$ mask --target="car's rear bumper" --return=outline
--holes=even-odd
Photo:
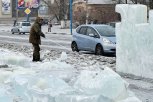
[[[30,31],[24,30],[20,30],[20,33],[30,33]]]
[[[20,29],[18,30],[22,33],[29,33],[30,31],[30,29]]]

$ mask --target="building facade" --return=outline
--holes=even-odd
[[[0,0],[0,18],[6,18],[4,19],[11,18],[16,18],[17,15],[19,18],[22,17],[26,17],[27,16],[25,12],[24,12],[26,8],[25,6],[25,8],[21,8],[17,9],[17,0]],[[38,8],[30,8],[31,12],[30,15],[31,17],[35,17],[38,16]]]
[[[10,0],[0,0],[0,18],[12,18],[12,2],[14,1]]]
[[[76,0],[73,4],[73,18],[74,22],[79,22],[80,24],[84,24],[88,22],[89,23],[98,23],[100,24],[105,23],[118,21],[120,20],[120,16],[115,11],[115,6],[116,6],[115,2],[103,2],[103,0],[87,0],[89,1],[81,0]]]
[[[26,17],[27,16],[25,12],[24,12],[26,8],[27,7],[19,8],[17,10],[17,4],[16,0],[12,0],[12,17],[15,18],[16,16],[21,17]],[[38,8],[30,8],[31,12],[29,15],[31,16],[29,17],[34,17],[38,16]]]

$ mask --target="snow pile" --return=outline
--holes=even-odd
[[[73,67],[73,66],[70,65],[65,62],[61,62],[58,60],[54,60],[56,61],[46,62],[42,63],[39,67],[39,69],[40,69],[42,73],[47,73],[54,76],[62,79],[66,81],[68,81],[74,76],[76,71]]]
[[[31,69],[21,67],[17,67],[13,70],[14,76],[19,75],[35,75],[36,73],[36,71]]]
[[[16,96],[20,96],[21,99],[25,101],[23,102],[38,102],[36,101],[43,102],[53,102],[49,100],[52,100],[50,99],[54,100],[55,96],[61,94],[71,93],[73,92],[73,88],[70,86],[64,81],[58,78],[57,78],[50,76],[46,75],[48,76],[42,76],[39,74],[37,74],[34,76],[20,75],[14,78],[13,85],[14,93]]]
[[[57,60],[53,60],[55,61],[41,63],[41,64],[38,68],[45,71],[47,70],[48,71],[60,70],[64,71],[62,70],[75,70],[72,68],[74,67],[70,65],[65,62],[61,62]]]
[[[128,85],[120,76],[110,69],[108,68],[104,68],[104,70],[100,70],[93,71],[85,70],[80,73],[73,68],[74,67],[70,65],[65,62],[67,58],[67,57],[66,53],[62,53],[61,58],[54,61],[50,61],[34,63],[32,61],[31,63],[27,63],[23,66],[19,64],[16,64],[16,66],[11,66],[17,68],[8,68],[7,71],[4,69],[0,71],[0,84],[10,86],[10,89],[2,90],[0,88],[0,93],[4,93],[0,98],[0,102],[13,102],[11,101],[6,101],[9,100],[10,99],[9,95],[5,94],[6,92],[10,91],[12,96],[14,100],[22,100],[22,102],[141,102],[133,95],[130,96],[129,93],[128,88],[127,90]],[[9,55],[10,52],[4,51],[3,54],[5,55]],[[16,62],[18,58],[18,56],[17,56],[13,58],[14,62]],[[8,56],[3,56],[5,60]],[[6,65],[7,64],[12,62],[7,61]],[[3,97],[7,100],[3,101]],[[24,67],[27,66],[26,64],[30,67]],[[21,58],[24,56],[20,56]]]
[[[59,60],[64,61],[67,59],[67,55],[66,52],[62,52],[61,56]]]
[[[113,102],[113,101],[109,99],[99,95],[82,95],[78,94],[74,95],[73,94],[71,95],[61,95],[55,98],[55,101],[58,102]]]
[[[106,70],[100,71],[82,71],[80,75],[78,77],[76,81],[73,86],[75,90],[75,93],[70,94],[60,95],[55,97],[56,102],[141,102],[141,101],[137,99],[134,95],[129,94],[128,88],[127,90],[128,85],[120,76],[110,69],[108,68],[104,69]],[[132,100],[133,99],[135,100]]]
[[[13,73],[9,71],[1,71],[0,74],[0,84],[7,83],[10,78],[11,77]]]
[[[77,72],[72,65],[68,64],[65,62],[67,58],[67,56],[66,52],[62,52],[61,56],[59,56],[61,57],[56,59],[58,60],[49,61],[45,61],[42,63],[37,63],[37,65],[33,66],[33,67],[32,69],[41,71],[41,74],[42,72],[45,76],[46,72],[48,75],[53,75],[51,76],[57,77],[66,81],[72,80],[70,79],[77,74],[75,73]]]
[[[73,91],[72,87],[67,84],[66,82],[61,79],[50,76],[44,77],[40,76],[42,77],[34,77],[31,79],[30,80],[28,84],[28,90],[33,93],[36,94],[40,93],[41,95],[41,93],[44,94],[48,94],[52,96],[55,96],[61,94],[65,94],[70,92]]]
[[[26,67],[28,67],[30,62],[29,58],[28,58],[23,55],[19,53],[13,53],[9,51],[5,50],[1,50],[0,57],[1,55],[0,59],[0,63],[3,64],[16,65]]]

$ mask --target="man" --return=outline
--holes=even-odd
[[[51,28],[52,26],[51,19],[48,23],[48,32],[51,32]]]
[[[18,20],[14,20],[14,25],[12,26],[15,26],[17,21]]]
[[[32,43],[34,49],[33,52],[33,60],[34,62],[38,61],[42,61],[40,59],[40,53],[39,50],[40,52],[40,47],[39,46],[41,43],[41,38],[39,37],[44,37],[45,39],[45,36],[41,30],[41,27],[43,20],[41,17],[37,17],[35,22],[32,27],[30,31],[29,42]]]

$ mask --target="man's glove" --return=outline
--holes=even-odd
[[[45,34],[41,33],[43,34],[41,36],[45,38]]]

